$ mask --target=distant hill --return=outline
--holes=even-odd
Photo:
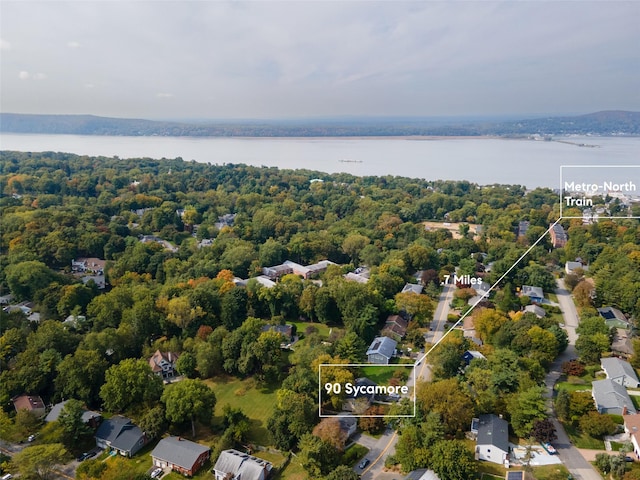
[[[640,135],[640,112],[620,111],[602,111],[579,116],[549,117],[502,121],[462,120],[423,118],[380,118],[343,120],[260,121],[176,122],[102,117],[90,115],[45,115],[0,113],[0,132],[11,133],[140,136],[215,136],[219,137],[240,136],[267,137],[308,136],[409,136],[417,135],[456,136],[498,135],[502,136],[580,134],[609,135]]]

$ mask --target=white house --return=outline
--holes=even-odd
[[[272,464],[266,461],[238,451],[233,449],[222,451],[214,466],[213,471],[216,480],[265,480],[268,476],[272,468]]]
[[[496,415],[490,414],[486,414],[479,417],[477,438],[476,443],[476,458],[498,464],[508,466],[509,443],[508,438],[508,422]]]
[[[640,415],[634,414],[632,415],[623,415],[624,425],[625,432],[630,436],[631,442],[633,446],[633,450],[636,456],[640,459]]]

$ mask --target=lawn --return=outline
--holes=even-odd
[[[305,330],[310,326],[314,327],[318,330],[318,334],[325,339],[329,336],[331,329],[328,325],[322,323],[314,322],[290,321],[286,322],[296,326],[296,331],[298,336],[305,334]]]
[[[237,408],[241,408],[244,414],[248,416],[251,422],[251,426],[248,437],[249,441],[261,445],[267,446],[271,444],[271,438],[266,426],[267,420],[273,411],[277,401],[275,388],[262,388],[252,379],[241,380],[233,377],[221,376],[204,382],[214,391],[217,400],[214,415],[213,423],[218,426],[222,424],[223,409],[224,405],[229,404]]]
[[[566,479],[570,472],[562,465],[546,465],[548,466],[533,467],[533,474],[536,480],[549,480]]]
[[[389,385],[389,379],[393,377],[393,373],[399,368],[406,368],[408,374],[411,370],[405,367],[381,365],[382,366],[368,366],[360,367],[363,376],[373,381],[379,385]]]
[[[571,442],[578,448],[601,450],[604,450],[604,441],[592,437],[586,434],[581,432],[573,426],[569,424],[563,424],[566,432],[570,438]]]

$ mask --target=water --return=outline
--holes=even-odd
[[[173,158],[216,164],[241,163],[257,166],[273,166],[281,168],[301,168],[331,173],[344,172],[356,175],[401,176],[431,180],[467,180],[481,184],[518,184],[533,188],[540,186],[558,188],[560,184],[560,165],[640,165],[640,137],[564,137],[559,139],[571,143],[485,138],[440,138],[434,139],[389,137],[256,138],[128,137],[24,134],[1,134],[0,149],[37,152],[57,151],[94,156]],[[581,142],[595,147],[580,147]]]

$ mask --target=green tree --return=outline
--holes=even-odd
[[[596,438],[602,438],[606,435],[612,435],[616,430],[616,425],[611,416],[598,413],[599,412],[590,411],[579,420],[580,428],[589,435]]]
[[[325,477],[326,480],[359,480],[360,476],[351,468],[345,465],[339,465],[335,470]]]
[[[155,402],[161,397],[163,385],[162,379],[153,373],[149,365],[145,360],[125,359],[118,364],[110,367],[105,373],[105,382],[99,392],[107,411],[121,412],[133,405],[139,404],[143,402]]]
[[[189,378],[193,378],[195,376],[197,363],[196,358],[191,353],[187,352],[183,352],[179,357],[176,363],[176,368],[179,373]]]
[[[279,449],[287,451],[293,449],[303,435],[310,432],[317,420],[317,407],[308,396],[285,389],[280,389],[277,393],[277,402],[276,407],[267,421],[267,427],[271,434],[275,444]]]
[[[441,480],[467,480],[474,477],[477,467],[473,454],[462,441],[454,440],[443,440],[436,443],[431,450],[431,467]]]
[[[339,462],[339,456],[338,452],[334,446],[314,435],[306,433],[302,436],[299,443],[299,451],[298,460],[302,466],[312,478],[323,478],[334,470],[337,466]]]
[[[359,363],[364,359],[367,348],[367,346],[363,340],[354,332],[347,332],[344,337],[335,342],[334,352],[338,357],[349,360],[352,363]]]
[[[27,478],[41,480],[50,480],[56,478],[55,469],[66,462],[67,452],[62,444],[58,443],[31,446],[26,448],[14,456],[12,461],[17,468],[23,478]]]
[[[80,441],[88,437],[92,434],[92,430],[84,421],[82,417],[85,410],[83,404],[79,400],[71,399],[64,404],[59,416],[58,421],[62,428],[64,433],[64,442],[68,447],[72,449],[78,445]]]
[[[582,360],[588,364],[594,364],[598,363],[603,353],[609,350],[610,346],[610,340],[608,336],[602,333],[597,333],[590,335],[580,335],[576,341],[576,350]]]
[[[21,262],[11,265],[6,268],[6,281],[13,295],[19,300],[32,300],[36,292],[44,289],[52,282],[56,279],[56,274],[40,261],[33,260]]]
[[[351,234],[345,238],[342,244],[342,248],[343,252],[347,254],[351,259],[352,265],[359,266],[359,255],[363,248],[370,243],[370,239],[366,236],[355,233]]]
[[[165,411],[164,407],[161,405],[157,405],[146,411],[143,416],[139,419],[138,424],[141,430],[151,439],[158,438],[166,429],[167,425]]]
[[[72,355],[68,355],[58,364],[57,369],[58,374],[55,380],[56,390],[61,393],[63,397],[71,398],[75,398],[92,405],[98,401],[100,388],[104,381],[105,372],[108,367],[108,363],[98,351],[94,350],[79,349]]]
[[[511,417],[511,424],[514,431],[519,437],[528,437],[530,434],[536,421],[545,419],[547,416],[544,395],[545,387],[535,386],[517,393],[507,401],[507,407]]]
[[[195,420],[197,419],[207,424],[210,423],[216,402],[216,398],[214,393],[208,386],[197,379],[187,379],[169,386],[163,393],[161,399],[165,405],[166,411],[166,417],[173,423],[183,423],[187,421],[191,422],[193,436],[195,437]]]

